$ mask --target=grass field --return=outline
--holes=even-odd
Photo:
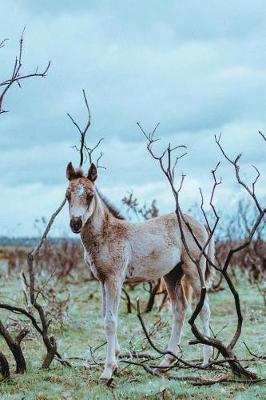
[[[41,341],[32,329],[23,345],[28,367],[27,374],[20,376],[12,375],[12,380],[0,385],[0,400],[26,400],[115,399],[226,399],[266,399],[266,386],[262,384],[251,385],[243,384],[216,384],[212,386],[197,387],[188,382],[168,381],[167,376],[155,377],[147,374],[143,369],[120,362],[120,369],[110,388],[98,385],[98,380],[103,365],[98,365],[90,368],[86,367],[91,361],[90,347],[95,348],[105,342],[100,306],[100,289],[97,282],[80,283],[76,282],[56,281],[50,285],[56,287],[58,301],[69,297],[66,313],[56,319],[52,326],[52,330],[57,339],[59,352],[65,357],[79,357],[86,360],[72,360],[73,368],[63,367],[55,360],[48,372],[39,369],[44,352]],[[266,312],[262,297],[255,287],[250,287],[244,279],[240,278],[237,286],[241,294],[244,323],[242,335],[236,349],[239,358],[251,358],[244,346],[243,341],[257,354],[266,354]],[[212,328],[215,333],[222,330],[218,337],[229,340],[234,330],[236,319],[232,299],[229,293],[225,290],[209,295],[212,313]],[[118,334],[123,353],[133,349],[154,354],[147,343],[135,313],[127,314],[125,301],[121,301]],[[159,314],[156,310],[143,316],[152,338],[163,349],[169,337],[171,316],[169,310],[165,310]],[[1,301],[10,302],[23,301],[20,280],[14,277],[1,283]],[[185,360],[201,358],[201,346],[189,346],[188,341],[193,337],[186,322],[182,344]],[[266,378],[265,361],[255,360],[242,363]],[[17,329],[15,320],[19,317],[1,310],[1,319],[7,322],[11,331]],[[190,370],[176,369],[170,375],[211,376],[215,374]],[[138,295],[143,302],[147,295],[141,286],[129,292],[133,303]],[[94,354],[95,361],[102,363],[106,346],[101,346]],[[14,370],[11,356],[3,340],[0,339],[1,350],[6,354]]]

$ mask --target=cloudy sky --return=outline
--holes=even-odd
[[[21,89],[14,87],[6,98],[5,106],[10,112],[1,116],[0,130],[1,205],[0,210],[0,235],[34,235],[34,218],[50,215],[63,198],[66,186],[65,168],[69,159],[78,164],[78,156],[71,146],[76,145],[79,137],[65,114],[69,111],[82,125],[87,120],[82,97],[82,87],[86,90],[92,114],[92,126],[87,140],[92,146],[99,138],[105,137],[101,149],[104,153],[103,163],[107,169],[100,171],[98,186],[118,207],[125,193],[132,191],[143,202],[156,198],[162,213],[173,209],[172,195],[158,167],[146,152],[144,139],[136,125],[139,120],[147,130],[151,130],[156,122],[160,122],[158,133],[163,145],[169,143],[188,145],[188,154],[179,164],[176,171],[177,177],[182,173],[187,174],[182,195],[183,207],[187,208],[199,200],[198,187],[202,187],[207,198],[211,185],[210,171],[218,161],[222,160],[220,171],[223,181],[216,198],[217,206],[229,210],[241,196],[241,190],[234,184],[233,173],[221,156],[214,142],[214,134],[222,133],[224,146],[231,156],[243,152],[242,167],[244,176],[250,181],[253,173],[249,165],[256,164],[262,174],[258,190],[259,196],[265,196],[266,148],[258,134],[258,130],[266,131],[266,0],[224,2],[220,0],[162,1],[156,0],[138,1],[122,0],[114,1],[66,1],[3,0],[1,4],[0,27],[1,38],[10,38],[5,47],[0,50],[0,81],[7,79],[11,72],[21,32],[26,25],[24,53],[24,72],[31,72],[38,64],[41,70],[50,59],[52,63],[47,78],[24,81]],[[53,234],[69,233],[66,211],[60,217]]]

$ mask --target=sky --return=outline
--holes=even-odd
[[[174,145],[186,144],[188,154],[178,164],[176,170],[177,185],[181,173],[186,175],[181,197],[183,208],[188,209],[200,200],[198,187],[202,188],[207,203],[212,185],[211,170],[221,160],[218,176],[224,181],[217,191],[215,203],[220,210],[231,211],[243,193],[235,182],[233,170],[223,158],[214,140],[214,135],[222,134],[222,142],[230,157],[242,153],[241,170],[247,182],[251,182],[254,175],[253,164],[259,168],[261,175],[257,190],[259,198],[266,196],[265,176],[266,166],[265,153],[266,147],[257,131],[266,131],[266,6],[264,0],[226,2],[213,0],[165,1],[154,0],[140,1],[67,1],[1,0],[0,37],[9,39],[4,48],[0,49],[0,81],[7,79],[11,73],[21,33],[25,25],[24,43],[23,72],[32,72],[38,64],[40,71],[51,60],[48,76],[24,81],[21,89],[14,86],[6,96],[5,107],[9,112],[0,116],[0,182],[1,188],[0,235],[20,236],[37,234],[35,219],[49,216],[61,202],[66,188],[65,167],[70,160],[76,166],[80,160],[73,147],[79,140],[77,132],[65,114],[69,112],[82,126],[86,123],[86,111],[82,97],[82,88],[86,90],[92,116],[92,125],[88,133],[88,145],[94,145],[100,137],[104,139],[100,150],[104,153],[102,164],[107,168],[99,170],[98,187],[116,206],[121,207],[121,198],[132,191],[141,204],[156,199],[161,213],[173,211],[174,203],[170,189],[157,164],[147,153],[145,139],[136,125],[138,121],[150,132],[158,121],[159,151],[170,142]],[[67,208],[59,218],[52,231],[54,235],[70,235]]]

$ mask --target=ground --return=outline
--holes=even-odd
[[[138,399],[242,399],[266,399],[266,384],[249,385],[240,383],[226,384],[216,384],[212,386],[194,386],[189,382],[168,381],[167,376],[157,377],[148,375],[142,368],[120,363],[120,369],[110,388],[97,384],[103,366],[87,367],[92,362],[90,348],[95,348],[105,342],[100,306],[100,289],[97,282],[82,282],[68,279],[54,282],[51,287],[56,290],[58,300],[69,299],[67,303],[67,312],[61,315],[57,307],[53,312],[59,314],[52,326],[53,333],[57,339],[59,352],[65,357],[78,357],[86,360],[75,359],[71,361],[76,368],[66,368],[54,360],[50,370],[44,371],[39,369],[44,352],[42,344],[36,333],[32,330],[23,346],[28,367],[27,374],[18,377],[12,372],[12,381],[0,383],[0,400],[33,400]],[[243,333],[236,349],[238,356],[242,359],[252,358],[243,344],[244,340],[253,352],[265,355],[266,343],[265,323],[266,319],[266,312],[262,297],[255,287],[251,287],[244,278],[240,277],[237,284],[241,296],[244,319]],[[212,313],[212,328],[215,333],[221,331],[219,337],[228,340],[233,334],[236,324],[235,310],[232,299],[227,289],[216,293],[210,293],[210,301]],[[122,300],[120,310],[118,334],[123,353],[133,349],[150,353],[154,353],[147,343],[134,309],[132,314],[127,314],[126,303]],[[156,310],[148,314],[143,314],[144,320],[155,343],[163,349],[169,337],[171,314],[167,308],[160,313]],[[6,281],[2,280],[0,285],[1,301],[12,302],[23,299],[20,278],[13,276]],[[202,356],[200,346],[189,346],[188,341],[193,337],[186,321],[182,343],[183,357],[187,359],[198,359]],[[265,361],[256,360],[242,362],[262,377],[266,377]],[[182,376],[214,376],[209,373],[181,369],[171,372],[171,375]],[[8,323],[10,330],[15,329],[17,316],[1,310],[1,319]],[[144,301],[147,294],[141,286],[129,292],[134,305],[138,296]],[[94,354],[95,361],[102,362],[106,346],[101,346]],[[0,338],[0,347],[8,358],[14,371],[11,356],[3,340]]]

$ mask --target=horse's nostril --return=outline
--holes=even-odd
[[[70,221],[70,226],[73,231],[76,232],[80,231],[80,230],[82,226],[82,222],[81,218],[72,218]]]

